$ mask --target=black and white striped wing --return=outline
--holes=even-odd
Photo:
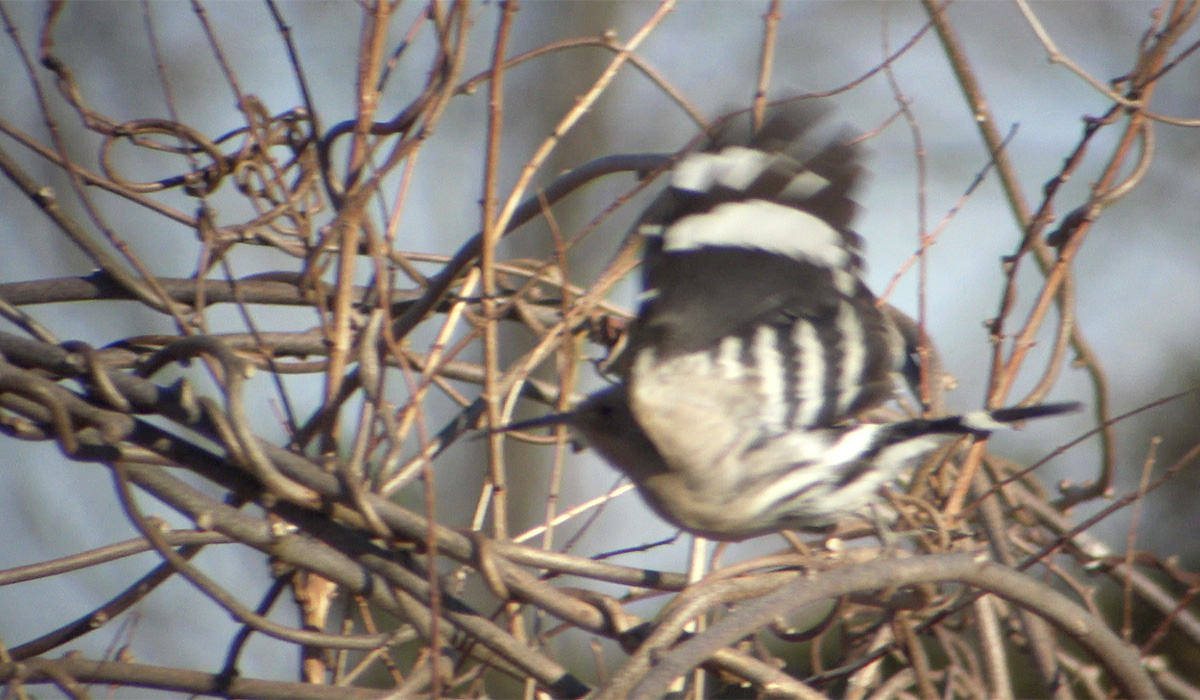
[[[636,229],[646,237],[645,297],[625,351],[624,382],[592,395],[574,410],[513,427],[569,423],[609,461],[631,477],[650,506],[675,525],[708,538],[736,540],[785,528],[817,524],[869,502],[879,488],[948,436],[967,434],[982,436],[1013,423],[1075,410],[1077,405],[1059,404],[978,412],[944,418],[873,423],[856,420],[859,413],[888,399],[911,373],[909,358],[917,339],[892,312],[883,312],[861,280],[860,239],[849,228],[856,207],[850,197],[861,170],[859,148],[844,140],[806,149],[817,113],[792,107],[776,111],[764,129],[750,139],[724,135],[679,162],[663,195],[650,208]]]
[[[857,206],[850,197],[862,170],[859,148],[841,139],[811,149],[804,138],[820,118],[813,110],[793,107],[778,109],[759,133],[749,139],[722,134],[706,150],[685,156],[673,171],[669,188],[651,207],[637,229],[647,237],[645,298],[628,348],[636,359],[629,373],[631,409],[655,442],[672,428],[654,429],[660,420],[687,420],[687,410],[677,404],[722,402],[736,426],[760,437],[800,429],[834,425],[889,398],[896,388],[895,373],[905,364],[904,344],[892,323],[876,308],[876,298],[861,282],[860,238],[848,228]],[[686,369],[693,381],[678,377]]]

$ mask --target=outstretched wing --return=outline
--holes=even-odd
[[[907,359],[900,334],[861,281],[861,239],[849,228],[856,208],[851,196],[862,171],[860,148],[843,137],[812,146],[810,136],[821,114],[808,106],[775,107],[763,129],[749,137],[727,129],[702,150],[684,157],[672,172],[670,186],[645,214],[637,230],[647,237],[645,296],[628,348],[635,356],[650,351],[630,372],[632,407],[640,420],[662,410],[661,402],[710,402],[706,397],[721,393],[721,380],[730,382],[729,395],[743,397],[752,388],[753,406],[739,406],[734,416],[769,433],[834,425],[889,398],[895,389],[895,375]],[[650,387],[689,355],[707,358],[709,380],[690,388],[686,382],[673,382],[670,396]],[[699,360],[687,359],[690,372]]]

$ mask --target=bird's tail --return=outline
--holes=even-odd
[[[999,430],[1009,429],[1024,421],[1078,411],[1083,405],[1075,401],[1064,403],[1050,403],[1024,407],[1011,407],[999,409],[974,411],[955,416],[933,419],[914,419],[895,424],[896,433],[911,435],[948,434],[968,434],[983,437]]]

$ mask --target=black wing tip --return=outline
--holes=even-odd
[[[727,109],[709,128],[708,137],[700,147],[700,151],[718,151],[727,146],[743,146],[771,153],[788,153],[794,156],[797,147],[807,146],[811,156],[831,144],[858,151],[857,133],[847,127],[840,128],[836,134],[827,134],[823,137],[813,138],[812,133],[817,127],[828,123],[834,111],[827,103],[806,99],[792,99],[768,104],[760,127],[755,131],[753,109]]]

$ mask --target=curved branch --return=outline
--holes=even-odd
[[[623,697],[661,697],[672,681],[723,648],[771,622],[775,618],[792,613],[806,605],[840,595],[926,583],[959,582],[973,586],[1035,611],[1098,659],[1127,697],[1160,698],[1157,688],[1146,673],[1135,650],[1113,633],[1105,623],[1045,584],[967,552],[902,559],[885,559],[799,580],[736,611],[707,630],[667,652],[644,645],[623,670],[597,696],[597,700],[612,700]]]
[[[369,700],[385,697],[389,691],[375,689],[285,682],[235,677],[157,666],[109,660],[94,660],[72,655],[56,659],[30,659],[18,663],[0,662],[0,682],[8,682],[19,678],[22,683],[54,683],[60,673],[81,682],[123,685],[184,693],[229,697],[252,697],[267,700]]]

